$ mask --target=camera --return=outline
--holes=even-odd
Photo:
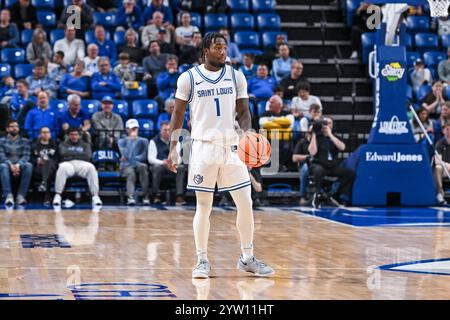
[[[323,126],[327,126],[328,125],[328,121],[325,119],[319,119],[312,122],[312,132],[313,132],[317,135],[322,133],[322,130]]]

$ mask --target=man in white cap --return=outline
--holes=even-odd
[[[120,165],[121,171],[121,175],[126,178],[127,205],[136,205],[135,194],[135,189],[137,177],[138,177],[142,188],[143,197],[142,204],[149,205],[150,201],[148,197],[149,177],[148,167],[146,163],[147,157],[148,140],[138,136],[139,124],[136,119],[129,119],[126,123],[127,136],[120,139],[118,144],[121,155],[121,161]]]

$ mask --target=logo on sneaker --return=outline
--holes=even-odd
[[[203,181],[203,176],[199,174],[195,174],[193,178],[194,183],[198,185],[202,183]]]

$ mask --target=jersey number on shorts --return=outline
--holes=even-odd
[[[214,101],[215,99],[216,108],[217,116],[220,116],[220,103],[219,98],[215,98]]]

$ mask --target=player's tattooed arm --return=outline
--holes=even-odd
[[[243,99],[237,99],[236,104],[237,120],[239,124],[242,131],[246,132],[252,129],[251,116],[249,109],[249,101],[248,97]]]
[[[175,99],[175,107],[171,117],[170,126],[170,143],[168,163],[168,169],[176,173],[176,158],[177,156],[176,151],[176,147],[179,140],[180,132],[183,124],[185,112],[186,110],[187,102],[179,99]]]

